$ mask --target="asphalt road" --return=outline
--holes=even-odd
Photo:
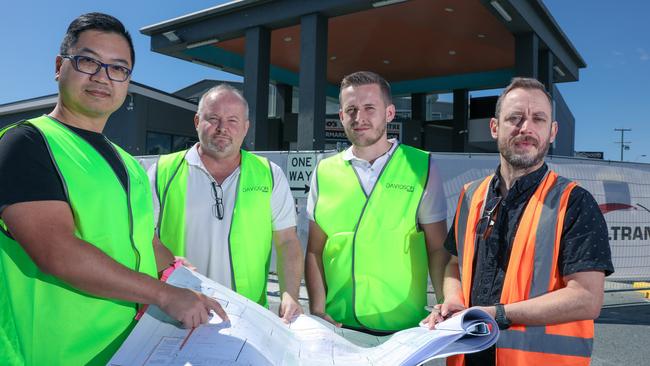
[[[596,320],[595,329],[594,351],[592,357],[592,366],[616,366],[639,365],[650,365],[650,301],[637,292],[605,293],[605,302],[600,317]]]

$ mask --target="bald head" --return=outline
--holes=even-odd
[[[248,121],[249,113],[249,107],[247,102],[239,90],[235,88],[228,84],[221,84],[211,88],[203,94],[199,101],[197,112],[199,115],[204,112],[206,101],[206,99],[216,99],[217,96],[224,94],[231,94],[235,96],[241,103],[243,107],[244,111],[244,118]]]

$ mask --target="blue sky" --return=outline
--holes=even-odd
[[[625,140],[631,141],[630,150],[625,152],[625,160],[633,161],[650,162],[650,77],[650,23],[647,18],[650,13],[650,2],[645,0],[605,1],[577,0],[543,0],[551,13],[587,63],[587,69],[581,69],[579,82],[559,84],[559,88],[576,119],[576,150],[605,151],[605,159],[616,160],[620,159],[620,145],[613,142],[620,140],[620,133],[615,133],[614,128],[632,128],[631,132],[626,134]]]
[[[619,160],[619,146],[615,143],[620,137],[613,128],[631,128],[632,132],[626,134],[626,140],[631,141],[630,150],[625,152],[625,160],[650,163],[650,98],[650,23],[647,17],[650,12],[650,0],[629,0],[618,2],[583,0],[543,0],[551,13],[589,66],[581,71],[579,82],[559,84],[559,88],[576,118],[576,150],[604,151],[606,159]],[[203,78],[240,79],[235,76],[149,51],[149,37],[139,34],[139,28],[213,6],[219,1],[194,0],[190,1],[148,0],[92,2],[79,0],[58,2],[28,0],[5,2],[0,13],[0,39],[4,49],[0,62],[0,104],[55,93],[54,60],[62,37],[69,22],[80,14],[91,11],[102,11],[118,17],[132,33],[137,53],[133,80],[171,93]]]

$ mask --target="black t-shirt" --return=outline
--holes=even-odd
[[[23,123],[7,131],[0,139],[0,216],[4,208],[12,204],[23,202],[51,200],[68,201],[63,187],[63,183],[53,162],[44,139],[40,132],[32,125]],[[123,186],[127,186],[127,173],[125,167],[115,149],[109,141],[103,134],[77,128],[63,124],[86,141],[105,158],[116,174]]]

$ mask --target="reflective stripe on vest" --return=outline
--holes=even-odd
[[[341,154],[322,160],[317,169],[318,198],[314,210],[315,221],[328,237],[322,255],[325,279],[327,285],[326,312],[335,319],[350,327],[383,331],[394,331],[415,326],[425,317],[426,293],[428,266],[424,235],[417,227],[417,210],[428,178],[429,164],[429,153],[400,144],[387,162],[370,194],[366,195],[350,162],[343,159]]]
[[[0,322],[0,346],[3,364],[51,365],[106,364],[131,330],[137,305],[129,302],[96,297],[75,289],[56,278],[41,271],[18,243],[7,236],[0,234]],[[43,137],[51,159],[60,178],[74,219],[76,236],[94,246],[122,265],[154,277],[157,271],[152,245],[153,233],[153,222],[151,194],[146,173],[135,159],[118,147],[114,147],[127,172],[128,181],[126,190],[107,161],[88,142],[60,123],[44,116],[24,122],[36,127]]]
[[[513,243],[500,301],[505,304],[518,302],[556,290],[563,286],[561,276],[557,267],[562,230],[570,193],[576,184],[549,170],[544,178],[527,204],[522,214]],[[516,324],[509,329],[501,332],[497,345],[497,365],[519,365],[547,363],[552,358],[554,364],[566,364],[589,365],[593,343],[593,321],[585,320],[545,326],[527,326]],[[469,305],[469,293],[472,283],[474,252],[476,237],[475,229],[482,212],[488,188],[492,177],[469,184],[458,205],[456,227],[459,261],[462,265],[461,274],[465,305]],[[465,235],[462,234],[460,222],[466,222]]]
[[[185,159],[188,150],[160,156],[157,163],[155,178],[156,195],[159,203],[159,211],[157,229],[159,237],[164,244],[177,256],[185,256],[185,209],[186,189],[189,169]]]
[[[267,306],[266,288],[271,254],[272,226],[271,198],[273,187],[273,177],[270,165],[267,159],[241,150],[240,175],[237,184],[235,203],[228,239],[230,258],[232,287],[238,293],[263,306]],[[185,214],[189,169],[185,157],[187,150],[159,157],[155,182],[160,203],[159,230],[161,240],[175,255],[184,256],[186,243],[186,225]]]
[[[468,218],[471,217],[473,222],[478,223],[483,210],[484,203],[492,176],[489,176],[481,181],[477,181],[466,184],[459,197],[455,219],[455,233],[459,263],[459,270],[461,278],[462,292],[465,303],[468,305],[470,298],[471,285],[473,281],[473,271],[465,272],[463,268],[472,267],[475,248],[474,246],[466,246],[462,244],[474,238],[474,230],[467,230]],[[471,199],[476,196],[484,198],[480,201]]]

